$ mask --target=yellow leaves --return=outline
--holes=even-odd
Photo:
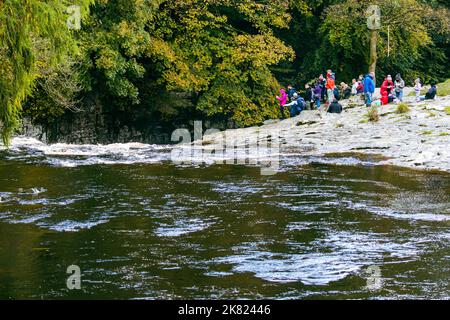
[[[284,0],[273,0],[267,3],[260,3],[253,0],[241,0],[237,6],[240,12],[248,16],[249,20],[254,23],[257,28],[265,32],[270,31],[270,27],[274,26],[280,28],[288,28],[289,22],[291,21],[291,17],[288,11],[288,1]]]
[[[122,20],[118,25],[116,29],[117,35],[124,38],[128,36],[132,31],[134,31],[132,27],[131,27],[129,22],[125,20]]]
[[[102,69],[111,69],[116,66],[116,61],[119,55],[117,52],[105,47],[100,51],[97,59],[96,60],[96,64],[97,68]]]
[[[184,62],[180,61],[176,61],[172,67],[164,72],[164,79],[167,84],[166,86],[168,90],[182,90],[190,92],[191,91],[199,91],[203,89],[207,84],[207,79],[198,76],[193,72],[188,64]]]
[[[255,36],[249,35],[239,35],[235,37],[235,45],[236,47],[232,55],[231,60],[238,63],[247,62],[251,63],[256,68],[262,67],[262,66],[275,64],[284,59],[294,59],[295,54],[292,48],[286,47],[282,41],[272,36],[256,35]]]
[[[161,60],[166,61],[166,65],[173,63],[177,60],[177,55],[169,44],[163,40],[156,38],[152,37],[148,46],[147,49],[146,55],[150,57],[154,56]]]

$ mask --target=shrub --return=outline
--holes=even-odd
[[[397,106],[396,113],[400,114],[404,114],[409,112],[410,110],[409,106],[405,103],[401,103]]]
[[[369,121],[374,122],[378,122],[380,117],[378,111],[376,107],[371,107],[368,111],[367,116]]]

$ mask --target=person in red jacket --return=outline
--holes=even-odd
[[[333,74],[330,69],[327,73],[326,90],[327,88],[327,103],[330,104],[334,99],[334,95],[335,83],[334,74]]]
[[[391,75],[388,75],[382,84],[380,90],[380,92],[383,96],[383,92],[387,92],[387,96],[389,96],[393,91],[394,87],[394,83],[392,79]]]
[[[386,90],[382,92],[382,96],[380,100],[381,100],[382,104],[383,105],[387,105],[389,102],[389,98],[388,93]]]

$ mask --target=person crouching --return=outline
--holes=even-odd
[[[327,113],[341,113],[343,111],[343,107],[342,106],[338,101],[337,99],[334,99],[332,103],[329,105]]]
[[[301,113],[301,111],[305,109],[306,108],[306,104],[305,100],[296,93],[295,92],[292,99],[293,101],[289,103],[284,105],[283,107],[289,107],[290,109],[290,116],[293,117],[294,117]]]

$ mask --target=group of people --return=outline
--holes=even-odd
[[[330,113],[341,113],[343,109],[339,102],[340,98],[347,99],[353,96],[361,96],[365,101],[366,106],[379,106],[388,104],[392,102],[403,102],[405,83],[400,74],[395,75],[395,81],[390,74],[384,79],[380,89],[380,93],[381,97],[374,97],[375,87],[375,75],[372,71],[365,76],[361,75],[357,79],[353,79],[351,87],[342,81],[339,89],[335,82],[335,73],[328,69],[325,78],[322,73],[317,79],[314,85],[305,84],[305,98],[301,97],[293,86],[289,85],[287,89],[280,89],[280,95],[276,97],[279,102],[281,115],[284,119],[284,112],[285,108],[289,108],[290,116],[294,117],[304,110],[320,110],[325,109]],[[425,96],[420,96],[422,85],[420,79],[416,79],[414,88],[416,96],[416,101],[420,101],[428,99],[434,99],[437,92],[436,84],[432,83],[431,87]],[[321,109],[322,103],[324,103]]]
[[[343,108],[339,101],[341,94],[335,83],[335,75],[331,70],[327,70],[326,78],[321,74],[314,85],[305,84],[305,98],[301,97],[292,85],[288,86],[287,91],[284,89],[280,89],[280,95],[276,97],[279,102],[281,115],[284,119],[284,112],[285,108],[289,108],[291,118],[297,115],[304,110],[309,110],[320,109],[323,101],[325,105],[327,112],[332,113],[341,113]],[[348,98],[350,94],[350,88],[343,88],[343,94],[344,98]]]
[[[373,96],[375,89],[374,76],[375,78],[373,71],[365,77],[364,82],[365,90],[364,88],[366,106],[376,105],[375,106],[385,105],[394,102],[396,103],[403,102],[405,83],[400,74],[396,74],[395,80],[393,80],[391,75],[387,75],[380,88],[380,98],[373,101]],[[432,82],[430,88],[425,96],[421,96],[422,83],[419,77],[415,81],[414,89],[417,102],[430,99],[435,99],[437,92],[436,83]]]
[[[435,99],[437,92],[437,87],[435,82],[432,82],[430,88],[425,95],[426,96],[421,96],[422,83],[421,82],[420,78],[416,78],[415,83],[414,89],[416,100],[417,102],[426,100],[430,100]]]

